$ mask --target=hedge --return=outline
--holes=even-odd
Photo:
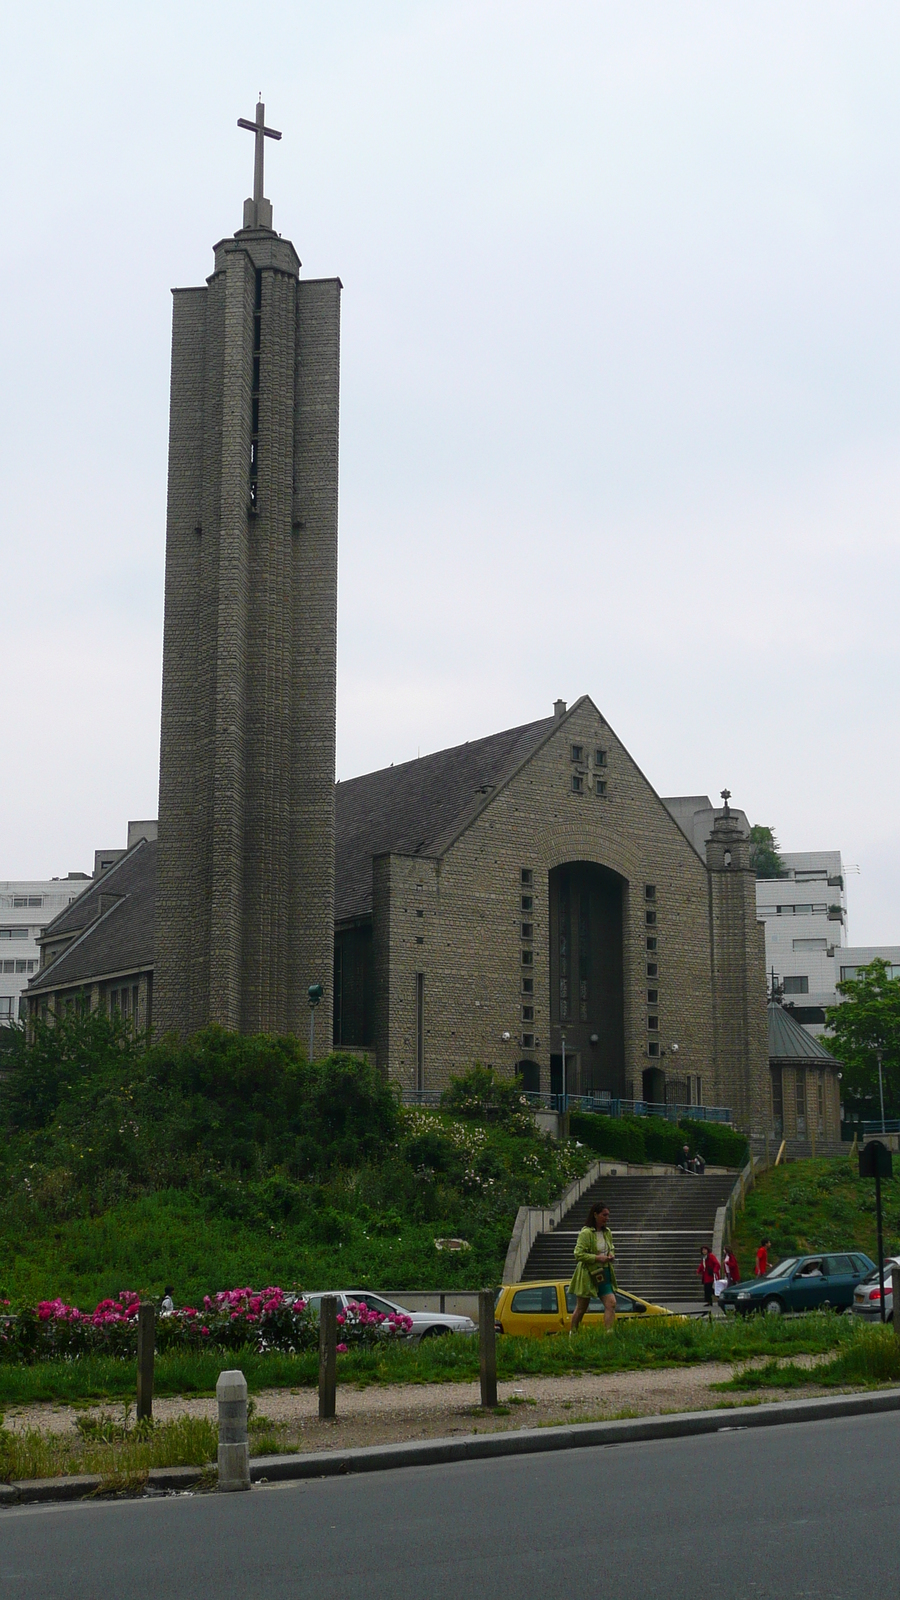
[[[725,1124],[682,1120],[674,1124],[661,1118],[614,1117],[571,1110],[569,1117],[570,1134],[597,1154],[627,1162],[640,1163],[648,1161],[675,1163],[679,1159],[685,1142],[710,1164],[739,1167],[747,1160],[747,1139]]]

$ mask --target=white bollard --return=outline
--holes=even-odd
[[[249,1461],[247,1383],[243,1373],[238,1370],[221,1372],[217,1382],[216,1391],[218,1407],[218,1489],[221,1493],[250,1489]]]

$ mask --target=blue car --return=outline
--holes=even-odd
[[[875,1269],[875,1264],[861,1252],[819,1254],[787,1258],[763,1276],[730,1285],[720,1296],[720,1305],[741,1315],[759,1310],[774,1315],[790,1312],[829,1308],[841,1312],[852,1307],[856,1286]]]

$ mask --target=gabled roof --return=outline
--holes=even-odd
[[[768,1004],[768,1053],[770,1062],[812,1062],[836,1067],[840,1064],[817,1039],[803,1028],[780,1003],[771,999]]]
[[[152,966],[154,960],[157,841],[141,840],[44,929],[44,933],[73,933],[72,943],[28,984],[27,993],[32,994]]]
[[[503,782],[531,755],[559,722],[553,716],[337,784],[336,789],[335,884],[335,916],[337,922],[372,912],[372,857],[385,853],[431,856],[440,854],[486,801],[488,795]]]

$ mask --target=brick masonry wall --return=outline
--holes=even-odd
[[[295,1031],[306,1037],[308,983],[326,982],[326,999],[317,1018],[319,1037],[330,1038],[333,920],[334,754],[340,284],[300,284],[294,247],[274,234],[248,233],[220,242],[208,289],[176,292],[173,343],[159,828],[156,1027],[188,1034],[211,1020],[245,1031]],[[253,508],[250,489],[255,311],[258,273],[260,294],[258,495]]]
[[[700,1074],[706,1103],[730,1104],[742,1126],[768,1127],[764,949],[749,873],[739,879],[739,894],[720,894],[711,916],[711,875],[611,729],[589,700],[580,701],[511,780],[487,799],[473,820],[439,858],[384,856],[373,863],[376,1052],[380,1067],[409,1088],[416,1088],[416,972],[425,973],[425,1088],[438,1088],[477,1059],[511,1075],[521,1059],[538,1063],[542,1088],[549,1088],[550,1055],[560,1051],[559,1028],[551,1028],[549,883],[552,868],[570,862],[594,862],[618,873],[623,883],[625,1088],[628,1098],[642,1098],[642,1071],[657,1066],[671,1079]],[[572,744],[607,751],[606,794],[572,792]],[[532,940],[521,937],[521,868],[533,872]],[[647,935],[655,936],[658,1005],[647,1005]],[[650,1011],[659,1017],[658,1039],[665,1050],[677,1041],[678,1055],[648,1056]],[[522,978],[526,970],[533,978],[534,1023],[521,1022]],[[654,886],[655,927],[646,926],[648,883]],[[522,1031],[535,1032],[535,1049],[523,1048]],[[525,945],[534,951],[529,969],[521,964]]]
[[[611,869],[624,879],[623,918],[626,1089],[640,1099],[643,1069],[656,1065],[672,1075],[701,1074],[705,1100],[721,1104],[726,1081],[715,1054],[708,874],[706,868],[611,729],[588,700],[579,702],[516,776],[487,800],[473,821],[439,860],[392,856],[375,862],[374,884],[377,1044],[379,1063],[404,1084],[415,1086],[415,972],[425,972],[425,1087],[443,1087],[450,1075],[479,1059],[511,1074],[518,1060],[529,1057],[540,1065],[542,1086],[549,1087],[549,1057],[559,1051],[558,1032],[549,1032],[549,873],[565,862],[590,861]],[[532,1052],[521,1047],[521,867],[533,872],[534,1032],[539,1043]],[[655,885],[658,1008],[660,1041],[679,1043],[678,1059],[648,1057],[645,892],[647,883]],[[571,744],[607,750],[606,795],[571,792]]]

